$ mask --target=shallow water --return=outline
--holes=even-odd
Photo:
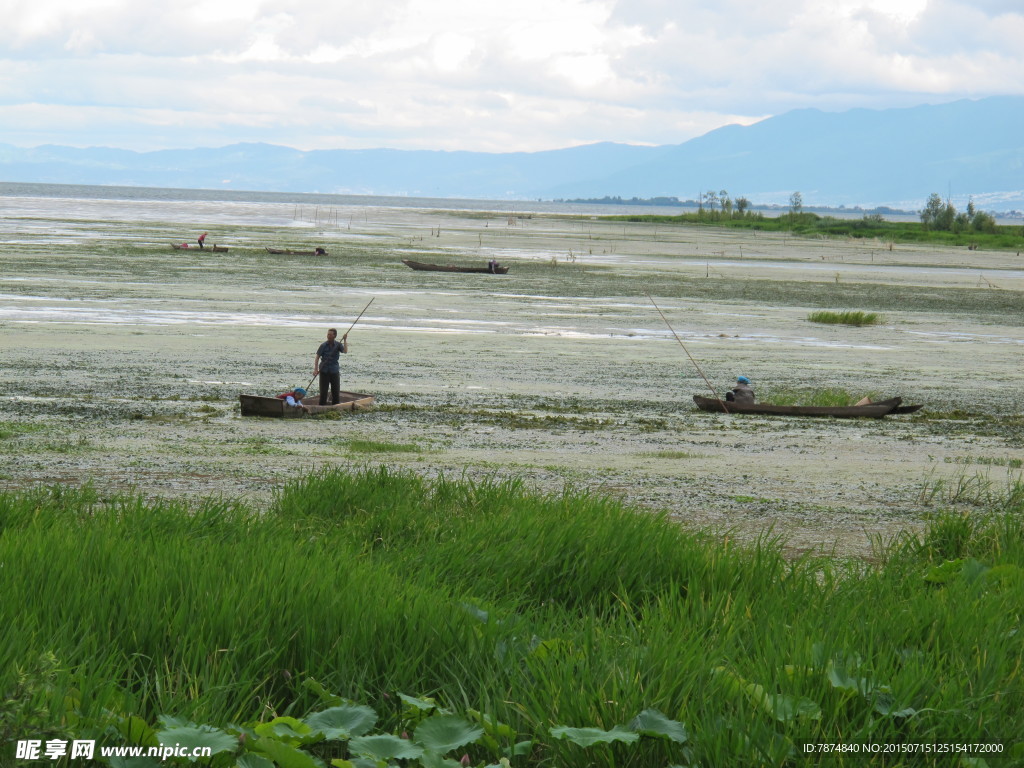
[[[0,198],[0,383],[0,423],[33,428],[0,439],[0,485],[86,481],[153,494],[233,493],[265,500],[293,466],[343,466],[383,460],[427,474],[511,475],[548,490],[572,483],[670,513],[687,524],[729,527],[752,539],[774,524],[799,550],[841,542],[843,552],[865,554],[870,533],[890,534],[921,520],[920,487],[927,477],[951,477],[975,460],[1003,461],[1024,457],[1019,378],[1024,323],[995,311],[958,312],[956,291],[977,288],[981,273],[1006,297],[1020,294],[1021,265],[1014,255],[912,247],[889,250],[871,244],[540,217],[511,223],[504,214],[366,204],[336,209],[329,221],[296,203],[253,201],[33,198]],[[967,420],[904,417],[866,422],[733,417],[695,412],[691,395],[726,388],[739,372],[752,377],[762,400],[779,391],[837,387],[854,393],[899,394],[933,412],[967,411]],[[351,351],[343,360],[345,388],[377,395],[377,411],[336,421],[241,419],[236,403],[239,392],[275,393],[310,381],[314,351],[329,324],[345,331],[371,297],[375,301],[350,335]],[[919,288],[952,298],[927,312],[910,305],[885,314],[885,324],[864,329],[808,323],[808,311],[831,303],[847,286]],[[512,269],[506,277],[415,273],[399,264],[406,253],[424,261],[482,261],[497,250]],[[711,300],[686,293],[714,272],[750,281],[750,295]],[[419,445],[423,451],[397,457],[350,454],[345,446],[356,438]],[[227,255],[172,251],[166,244],[207,230],[232,248]],[[316,261],[268,257],[264,245],[324,243],[332,256]],[[780,278],[806,284],[814,307],[790,306],[772,299]],[[650,292],[675,329],[671,331],[642,291]]]

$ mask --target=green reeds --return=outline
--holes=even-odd
[[[265,511],[213,498],[192,505],[103,496],[89,488],[0,494],[0,695],[0,732],[5,740],[35,738],[37,733],[118,740],[116,724],[132,714],[153,725],[162,714],[223,729],[323,710],[323,690],[375,709],[377,734],[416,732],[418,722],[399,693],[426,696],[464,718],[495,718],[532,745],[511,759],[512,766],[817,765],[821,756],[803,753],[802,743],[1000,742],[1011,751],[1024,730],[1020,660],[1024,650],[1019,611],[1024,548],[1017,490],[1005,493],[1005,513],[939,514],[925,533],[904,536],[880,554],[877,568],[811,556],[788,562],[773,538],[748,548],[686,532],[664,516],[637,512],[607,498],[577,493],[537,495],[516,481],[432,480],[380,467],[348,473],[322,472],[289,483]],[[494,765],[502,753],[483,737],[460,748],[472,765]],[[351,757],[347,743],[306,740],[297,747],[325,760]],[[638,724],[654,720],[674,738],[636,738]],[[891,764],[860,754],[856,765]]]

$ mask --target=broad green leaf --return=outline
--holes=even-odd
[[[485,714],[473,709],[469,709],[465,712],[471,720],[479,724],[489,736],[497,738],[503,738],[511,740],[515,738],[516,732],[508,725],[499,721],[491,715]]]
[[[109,765],[113,768],[166,768],[166,763],[161,762],[149,757],[133,757],[129,758],[114,756],[109,759]]]
[[[656,709],[647,709],[638,714],[629,724],[628,728],[642,735],[669,739],[677,743],[687,742],[688,736],[683,723],[670,719]]]
[[[125,737],[129,744],[144,746],[155,746],[159,744],[155,730],[148,725],[145,720],[136,716],[129,716],[118,721],[116,726],[118,731]]]
[[[159,732],[156,735],[161,745],[170,746],[179,745],[190,750],[209,747],[212,756],[222,752],[235,751],[239,746],[238,738],[223,731],[207,725],[170,728]]]
[[[532,750],[533,746],[533,740],[525,740],[516,743],[513,748],[512,752],[513,756],[521,756],[529,754]]]
[[[924,581],[935,584],[945,584],[954,580],[960,576],[964,568],[964,559],[947,560],[939,565],[933,567],[928,571],[924,577]]]
[[[550,733],[553,738],[568,740],[582,747],[589,747],[595,744],[619,741],[626,743],[634,743],[640,739],[639,734],[625,729],[617,725],[608,731],[590,727],[578,728],[559,726],[550,729]]]
[[[374,726],[378,716],[372,708],[362,705],[344,705],[331,708],[311,715],[305,718],[304,722],[315,732],[319,732],[328,740],[344,740],[367,733]]]
[[[443,754],[475,741],[485,734],[483,728],[476,726],[456,715],[437,715],[429,718],[420,723],[415,730],[415,740],[427,750]]]
[[[254,730],[259,736],[272,738],[294,746],[312,743],[320,740],[319,733],[302,721],[292,717],[278,717],[268,722],[257,725]]]
[[[468,603],[462,603],[461,606],[464,611],[483,624],[487,624],[489,619],[489,614],[485,611],[476,607]]]
[[[962,574],[965,581],[970,584],[987,575],[990,568],[974,558],[968,558],[964,563]]]
[[[866,678],[857,678],[850,675],[847,664],[842,660],[838,659],[829,663],[827,677],[834,688],[854,693],[864,693],[871,689],[871,681]]]
[[[398,696],[407,707],[407,714],[411,712],[413,715],[417,712],[423,714],[427,714],[435,711],[440,714],[450,714],[449,711],[439,706],[436,701],[432,698],[427,697],[421,698],[412,697],[402,693],[398,693]]]
[[[765,709],[778,720],[783,722],[801,718],[816,720],[820,719],[822,715],[820,706],[815,702],[805,697],[799,697],[782,694],[770,694],[765,697],[764,701]]]
[[[462,768],[461,763],[450,758],[447,758],[438,753],[427,751],[420,759],[420,764],[422,768]]]
[[[571,657],[573,650],[572,645],[569,641],[559,638],[556,638],[548,640],[542,641],[533,647],[529,654],[531,658],[539,660],[557,659]]]
[[[348,760],[340,759],[333,759],[330,764],[334,768],[354,768],[354,763]]]
[[[322,702],[331,706],[338,706],[346,703],[342,697],[331,693],[319,682],[311,677],[302,682],[302,686],[313,692],[320,698]]]
[[[164,730],[173,728],[184,727],[194,727],[196,724],[179,717],[161,714],[157,718],[158,722],[160,723]]]
[[[274,763],[264,757],[250,753],[240,755],[237,759],[235,768],[275,768]]]
[[[400,737],[388,734],[365,736],[353,738],[349,743],[349,750],[358,755],[372,759],[388,761],[398,759],[416,759],[422,756],[424,751],[422,747]]]
[[[295,746],[286,743],[272,738],[262,738],[251,747],[251,749],[269,757],[279,768],[322,768],[323,764]]]
[[[896,718],[906,718],[917,714],[919,711],[911,707],[905,707],[898,710],[894,696],[886,691],[876,692],[874,699],[874,710],[880,714]]]
[[[724,666],[719,666],[712,669],[712,674],[724,682],[727,692],[733,695],[738,695],[743,693],[748,684],[747,681]]]
[[[991,567],[985,574],[985,578],[987,582],[994,582],[1014,584],[1020,582],[1024,575],[1024,571],[1018,566],[1011,564],[1003,564]]]

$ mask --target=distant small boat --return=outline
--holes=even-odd
[[[211,251],[216,252],[228,252],[229,248],[225,246],[212,245],[201,248],[197,245],[186,243],[172,243],[171,245],[172,249],[181,250]]]
[[[432,271],[466,273],[499,274],[507,274],[509,267],[505,266],[497,266],[493,271],[488,267],[465,267],[449,265],[439,265],[403,259],[402,263],[414,270],[421,271]]]
[[[270,397],[240,394],[241,416],[285,417],[301,417],[305,411],[296,407],[287,405],[284,400],[274,397]],[[335,405],[319,405],[319,396],[315,395],[302,400],[307,412],[312,414],[325,413],[331,411],[353,411],[366,409],[374,404],[374,396],[360,393],[340,392],[340,402]]]
[[[902,399],[898,397],[863,405],[843,406],[786,406],[761,403],[743,404],[694,395],[693,400],[699,409],[714,412],[739,413],[771,415],[808,416],[846,418],[881,418],[889,414],[910,413],[920,409],[921,405],[901,406]]]
[[[313,250],[280,249],[276,248],[266,247],[266,251],[270,254],[277,255],[292,255],[315,256],[325,256],[330,254],[324,249],[320,248]]]

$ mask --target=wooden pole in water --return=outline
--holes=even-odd
[[[345,335],[346,337],[348,334],[363,315],[370,305],[375,300],[375,296],[369,301],[346,332]]]
[[[724,412],[729,413],[728,408],[725,403],[718,395],[716,391],[701,369],[694,358],[692,357],[679,337],[676,333],[664,314],[649,294],[645,294],[651,301],[667,326],[689,359],[703,379],[716,399],[721,406]]]

